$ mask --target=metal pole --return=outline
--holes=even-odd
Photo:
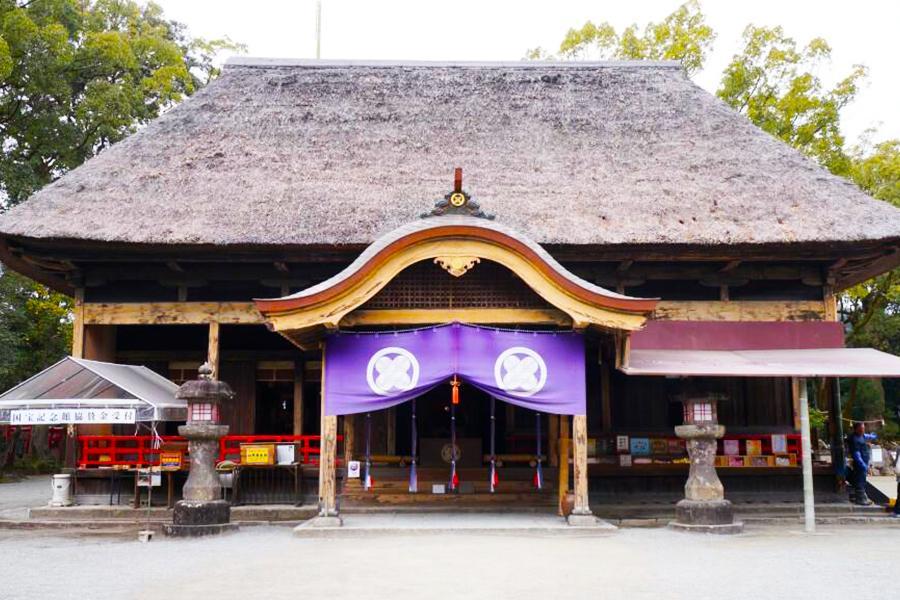
[[[815,531],[815,513],[812,466],[812,457],[808,397],[805,378],[798,378],[800,409],[801,441],[804,509],[804,528],[806,532],[811,533]]]
[[[322,5],[321,0],[317,0],[316,5],[316,59],[321,59],[321,21]]]

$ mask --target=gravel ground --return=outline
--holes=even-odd
[[[0,483],[0,519],[25,519],[28,515],[28,507],[46,506],[52,496],[51,475],[29,476],[22,480],[14,482]],[[4,597],[0,592],[0,598]]]
[[[827,599],[862,594],[869,600],[896,598],[897,573],[889,564],[900,548],[900,528],[846,527],[823,528],[815,536],[784,528],[762,528],[734,537],[693,535],[663,530],[624,530],[602,537],[555,536],[551,534],[424,534],[401,536],[379,535],[355,539],[306,540],[293,537],[289,528],[271,527],[250,528],[227,536],[193,540],[154,539],[151,543],[27,532],[0,532],[0,598],[7,600],[46,598],[226,599],[367,598],[537,598],[720,599],[808,598]]]

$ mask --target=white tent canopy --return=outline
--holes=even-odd
[[[0,397],[0,423],[25,424],[95,423],[132,423],[138,421],[178,421],[186,419],[186,402],[174,398],[179,386],[144,366],[124,365],[67,357],[4,393]]]
[[[622,370],[629,375],[704,376],[773,377],[900,377],[900,358],[871,348],[822,348],[816,349],[730,350],[691,350],[647,349],[632,350]]]

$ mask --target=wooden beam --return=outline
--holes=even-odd
[[[442,323],[455,320],[460,322],[490,324],[509,324],[520,323],[571,326],[572,322],[571,318],[561,311],[554,309],[504,309],[482,308],[462,308],[458,309],[410,309],[356,310],[346,315],[340,322],[341,326],[411,325]]]
[[[160,302],[156,303],[84,303],[84,324],[108,324],[129,325],[152,324],[206,324],[215,322],[225,324],[264,324],[264,321],[252,302]]]
[[[591,515],[589,504],[588,490],[587,447],[587,420],[586,415],[574,415],[573,420],[573,454],[574,476],[574,491],[575,499],[573,511],[573,515]]]
[[[216,321],[209,324],[208,346],[207,359],[212,369],[212,378],[217,380],[219,373],[220,351],[220,324]]]
[[[798,301],[732,301],[727,302],[715,301],[660,301],[653,318],[657,320],[724,321],[807,321],[824,320],[825,310],[822,300]]]

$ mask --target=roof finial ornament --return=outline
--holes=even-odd
[[[434,207],[430,212],[419,215],[423,218],[446,215],[464,215],[493,220],[495,215],[485,213],[480,207],[462,187],[462,167],[456,167],[454,173],[454,186],[453,191],[444,196],[444,199],[436,202]]]

